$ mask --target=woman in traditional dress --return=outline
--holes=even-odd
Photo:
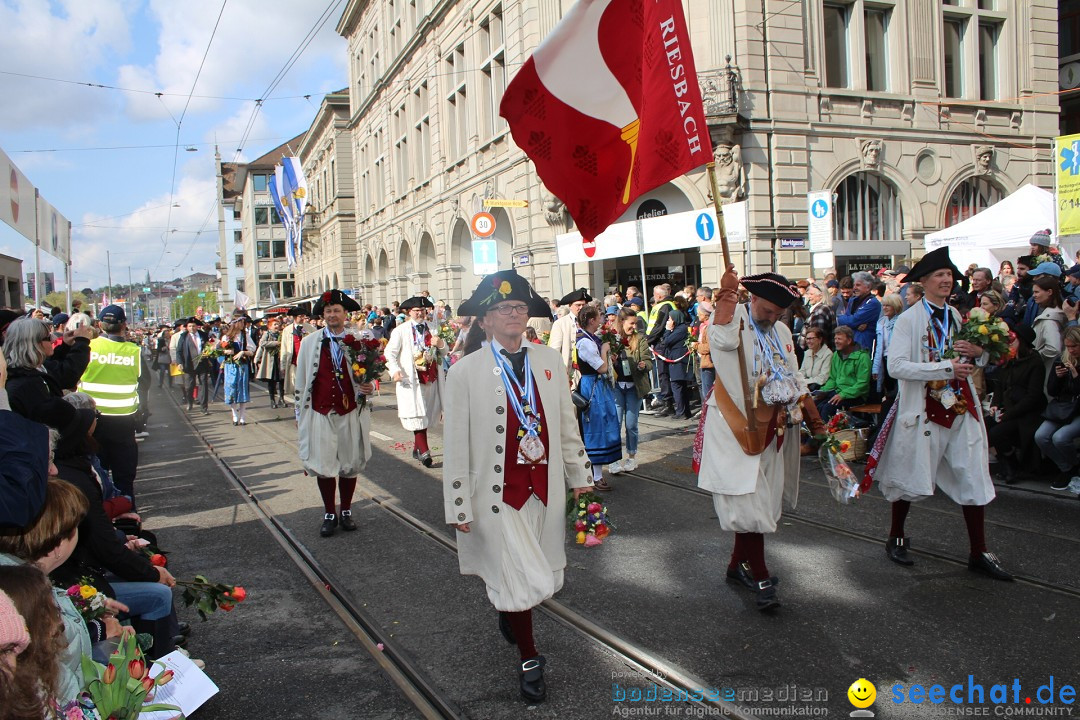
[[[579,413],[579,422],[586,451],[591,462],[594,485],[601,490],[610,490],[611,486],[603,479],[602,466],[622,460],[621,431],[615,396],[608,376],[610,347],[608,343],[603,343],[596,334],[602,322],[599,309],[593,305],[586,305],[578,314],[578,327],[576,343],[577,368],[581,375],[578,391],[589,400],[589,408]]]
[[[232,412],[233,425],[246,425],[246,406],[250,399],[250,365],[253,353],[246,349],[247,338],[244,329],[244,317],[235,317],[228,327],[220,343],[225,358],[224,367],[224,400]]]
[[[281,355],[281,343],[280,318],[272,317],[268,322],[268,330],[261,336],[254,360],[257,380],[265,380],[268,385],[271,408],[284,407],[284,377],[280,361]]]

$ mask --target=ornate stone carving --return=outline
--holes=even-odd
[[[552,193],[549,192],[545,194],[543,204],[544,216],[547,223],[557,231],[564,232],[569,232],[573,224],[572,219],[564,203]]]
[[[972,148],[976,173],[980,175],[989,175],[993,173],[993,159],[995,151],[994,147],[989,145],[973,145]]]
[[[737,202],[745,198],[746,192],[746,174],[741,155],[741,146],[733,140],[725,140],[715,146],[713,157],[715,165],[716,184],[721,203]]]
[[[860,161],[862,169],[867,169],[876,170],[880,169],[883,141],[879,139],[860,139]]]

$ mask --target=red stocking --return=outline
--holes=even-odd
[[[745,560],[746,554],[744,543],[744,533],[736,533],[735,536],[734,546],[728,569],[733,571],[737,568],[738,564]]]
[[[755,580],[759,582],[764,580],[769,579],[770,575],[765,562],[764,553],[764,536],[760,533],[740,533],[743,537],[743,545],[747,562],[748,562]]]
[[[516,612],[506,612],[505,614],[518,647],[521,659],[525,660],[539,655],[535,646],[533,631],[532,614],[531,610]]]
[[[985,506],[963,506],[963,513],[969,537],[970,549],[970,555],[975,556],[987,551],[984,529]]]
[[[318,487],[324,504],[324,512],[331,515],[335,514],[336,510],[335,503],[335,478],[331,478],[318,477],[317,480]]]
[[[340,499],[340,506],[341,510],[350,510],[353,497],[357,483],[357,477],[340,477],[338,483]]]
[[[420,454],[429,452],[427,433],[426,429],[422,430],[414,431],[414,445]]]
[[[891,526],[889,534],[890,538],[904,538],[905,521],[911,505],[910,501],[898,500],[891,504]]]

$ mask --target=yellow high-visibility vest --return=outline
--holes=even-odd
[[[90,341],[91,358],[78,386],[79,391],[85,392],[94,398],[99,412],[103,415],[118,416],[133,415],[139,408],[138,383],[141,371],[141,348],[132,343],[114,341],[103,336]]]
[[[648,316],[646,330],[646,335],[651,334],[655,326],[659,313],[661,307],[667,306],[671,308],[675,307],[674,302],[670,300],[666,300],[653,305],[650,309]]]

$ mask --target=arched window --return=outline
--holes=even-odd
[[[945,212],[944,227],[949,227],[965,220],[999,201],[1004,197],[1004,193],[986,178],[982,177],[975,177],[964,180],[956,187],[950,197]]]
[[[880,175],[863,172],[857,172],[844,179],[836,190],[834,217],[834,240],[846,242],[855,241],[902,241],[902,216],[899,198],[894,187]]]

